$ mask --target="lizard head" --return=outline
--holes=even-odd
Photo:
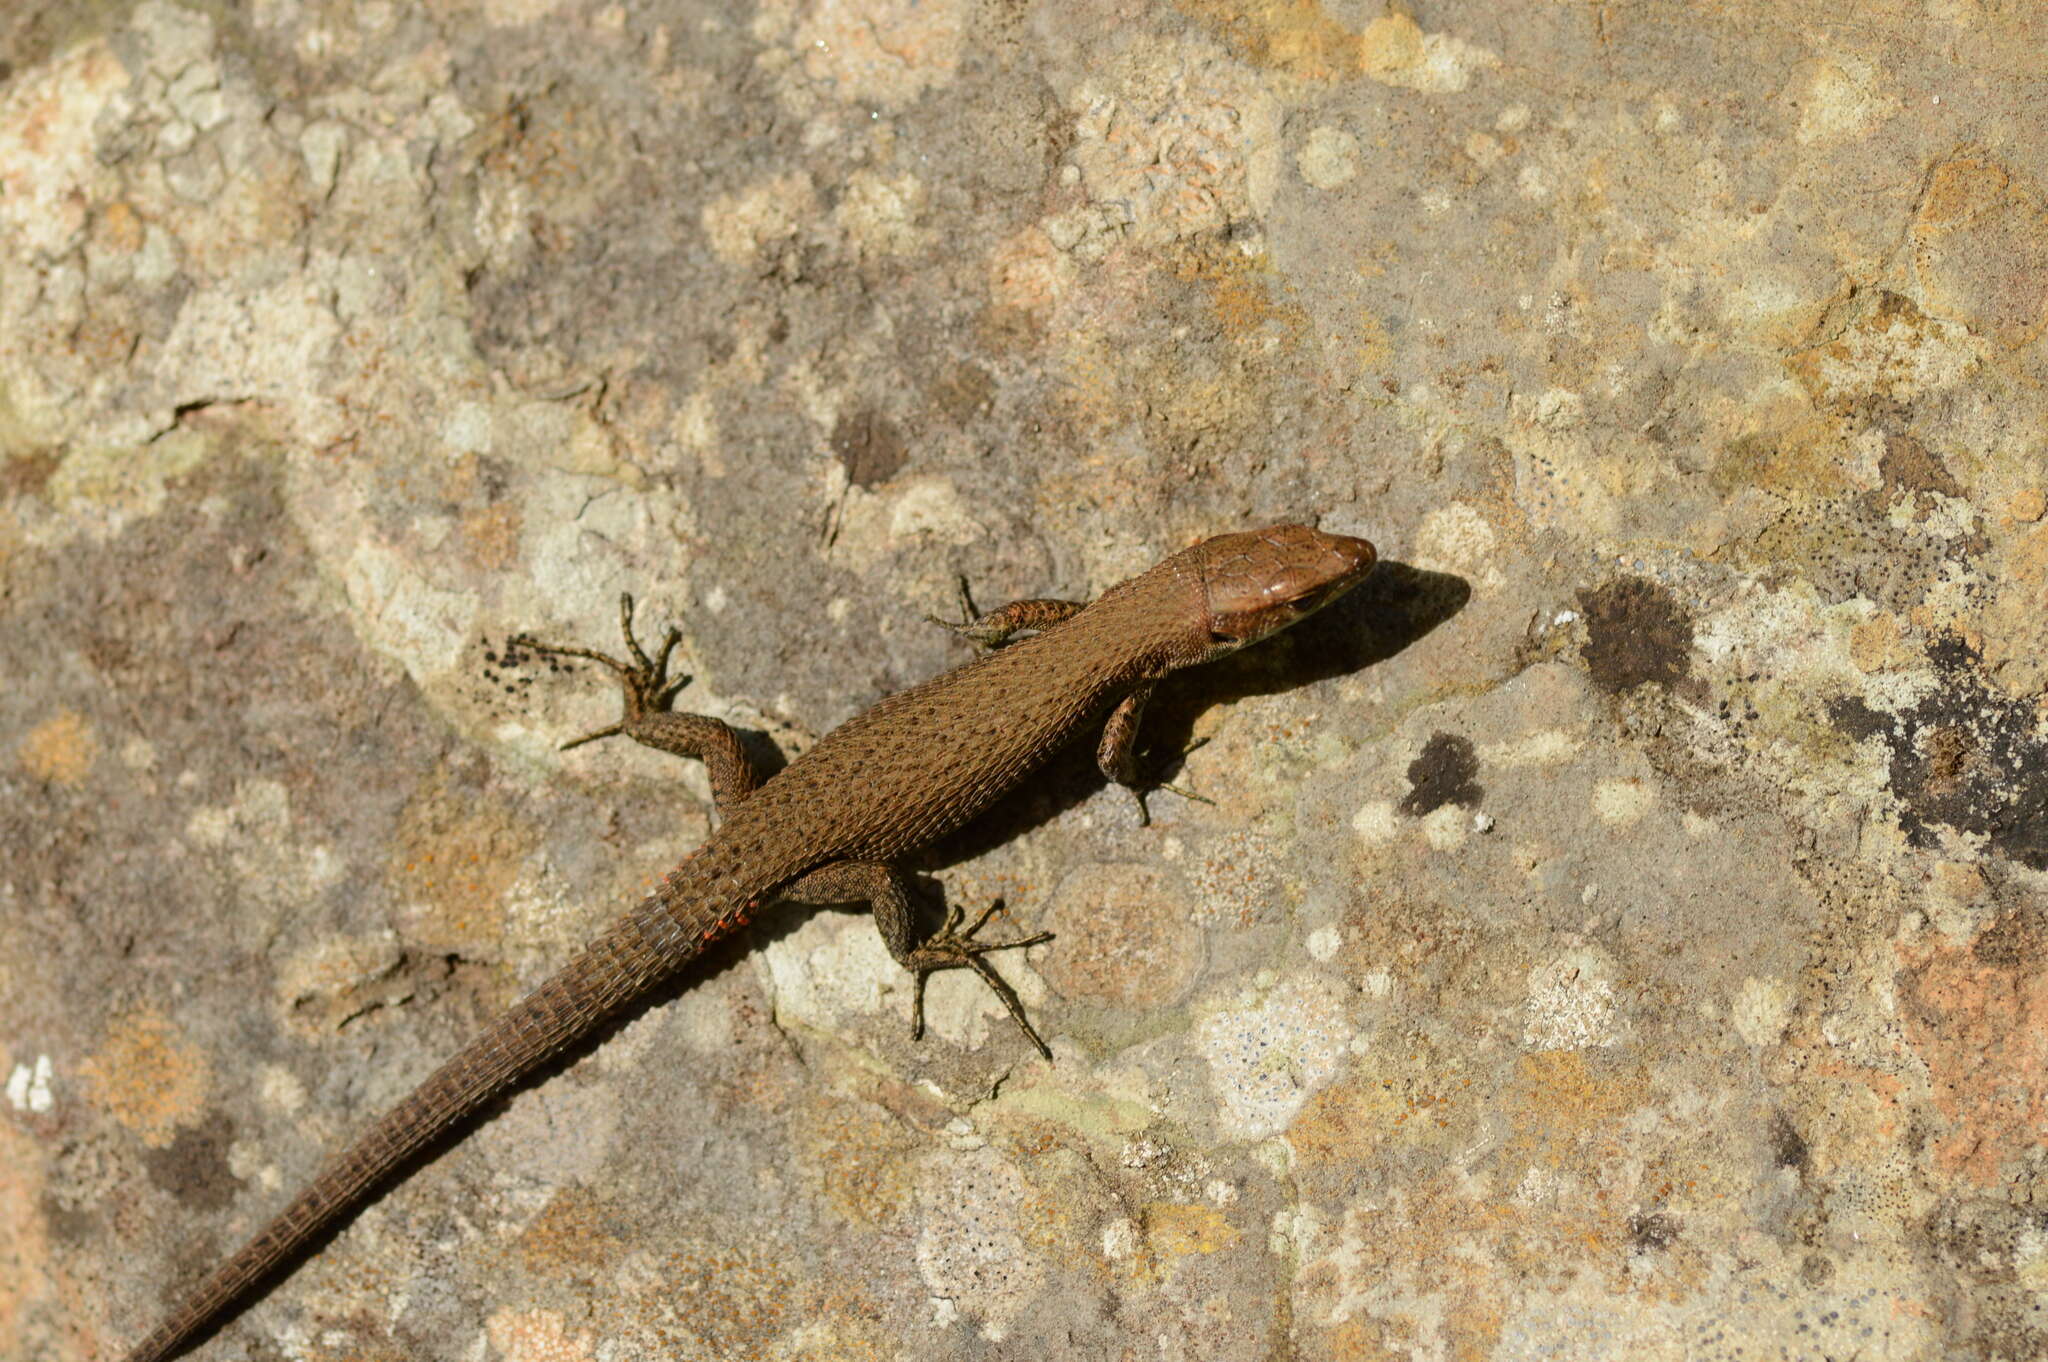
[[[1201,576],[1206,599],[1207,657],[1217,657],[1277,632],[1347,592],[1367,575],[1377,558],[1373,545],[1364,539],[1326,533],[1301,525],[1289,524],[1210,538],[1189,551]]]

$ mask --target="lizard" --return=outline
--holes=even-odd
[[[1010,986],[983,957],[1044,942],[1046,933],[996,943],[977,938],[995,905],[968,927],[954,904],[939,929],[920,940],[903,859],[978,814],[1105,714],[1096,761],[1107,780],[1138,789],[1137,731],[1145,703],[1168,672],[1229,654],[1288,625],[1346,592],[1372,569],[1376,552],[1368,541],[1291,524],[1203,539],[1088,602],[1023,598],[951,627],[986,649],[975,660],[886,698],[835,729],[769,779],[761,780],[734,730],[715,718],[667,709],[687,677],[671,679],[667,663],[681,636],[672,626],[650,657],[634,637],[631,596],[620,599],[621,630],[630,659],[514,636],[511,644],[543,654],[590,660],[614,673],[624,696],[620,721],[564,744],[567,748],[614,735],[705,764],[719,821],[713,833],[566,965],[496,1019],[341,1152],[262,1229],[200,1281],[165,1320],[127,1353],[127,1362],[158,1362],[190,1349],[357,1212],[420,1153],[745,923],[766,902],[867,903],[890,955],[913,976],[912,1037],[922,1036],[925,980],[936,970],[970,968],[992,988],[1040,1055],[1053,1058]]]

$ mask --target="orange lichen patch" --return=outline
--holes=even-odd
[[[1515,1132],[1503,1151],[1516,1161],[1556,1169],[1592,1169],[1616,1161],[1628,1139],[1622,1120],[1643,1103],[1648,1084],[1638,1068],[1605,1076],[1595,1074],[1582,1050],[1554,1050],[1526,1053],[1517,1060],[1514,1079],[1502,1095]]]
[[[1888,612],[1880,612],[1852,629],[1849,642],[1850,659],[1862,672],[1871,673],[1903,667],[1915,659],[1918,651],[1902,644],[1899,618]]]
[[[1983,343],[1945,314],[1931,317],[1905,296],[1887,291],[1867,291],[1846,299],[1822,324],[1816,342],[1792,353],[1785,366],[1806,390],[1814,405],[1838,416],[1851,415],[1872,397],[1907,403],[1928,392],[1953,387],[1981,363]]]
[[[1960,155],[1938,165],[1931,175],[1911,227],[1915,266],[1928,308],[1941,315],[1960,318],[1973,330],[2011,348],[2026,344],[2038,335],[2048,318],[2048,210],[2037,187],[1994,159]]]
[[[699,1240],[662,1256],[649,1271],[650,1292],[664,1316],[685,1321],[693,1339],[712,1356],[746,1358],[761,1356],[771,1342],[781,1337],[791,1314],[801,1319],[817,1318],[809,1298],[789,1272],[747,1249]]]
[[[204,1053],[190,1043],[165,1019],[147,1008],[113,1021],[99,1050],[78,1067],[89,1094],[119,1122],[153,1148],[169,1146],[178,1128],[197,1121],[210,1085],[210,1070]]]
[[[1210,1254],[1232,1247],[1243,1235],[1218,1209],[1207,1206],[1160,1202],[1147,1205],[1143,1210],[1143,1222],[1148,1244],[1155,1253],[1168,1258],[1199,1254]]]
[[[2016,697],[2038,693],[2048,681],[2048,523],[2026,523],[2015,533],[1998,537],[1994,556],[1985,565],[1986,574],[1994,584],[1994,598],[1982,616],[1984,669],[2007,694]]]
[[[462,515],[459,529],[469,558],[477,567],[487,570],[502,570],[510,568],[516,562],[521,519],[515,506],[506,501],[469,509]]]
[[[992,302],[999,308],[1017,310],[1042,320],[1066,299],[1074,283],[1075,268],[1070,259],[1056,248],[1047,232],[1034,224],[999,242],[988,257],[988,276]]]
[[[1399,1074],[1340,1079],[1313,1095],[1285,1134],[1298,1159],[1311,1166],[1349,1166],[1376,1148],[1397,1142],[1402,1146],[1442,1148],[1470,1138],[1471,1080],[1433,1072],[1427,1056],[1410,1056]]]
[[[44,1154],[27,1135],[0,1125],[0,1263],[6,1266],[0,1273],[0,1338],[22,1338],[21,1321],[28,1308],[47,1299],[51,1292],[47,1223],[41,1207],[43,1189],[40,1171]]]
[[[851,1224],[879,1227],[895,1222],[911,1204],[916,1190],[911,1159],[918,1146],[901,1126],[886,1119],[866,1103],[846,1100],[835,1094],[825,1093],[807,1109],[810,1119],[799,1128],[804,1157],[796,1164],[819,1182],[826,1202]]]
[[[18,752],[22,765],[34,778],[62,785],[76,786],[82,783],[89,771],[98,747],[85,717],[66,709],[35,727],[20,742]]]
[[[2048,973],[2040,969],[2044,946],[2016,919],[1992,927],[1967,948],[1940,942],[1909,954],[1901,977],[1901,1012],[1908,1038],[1927,1069],[1934,1103],[1950,1123],[1950,1132],[1935,1145],[1935,1161],[1940,1168],[1986,1186],[1998,1183],[2007,1162],[2048,1143]]]
[[[1263,338],[1271,329],[1279,331],[1283,345],[1297,349],[1310,334],[1310,322],[1305,307],[1288,297],[1286,285],[1270,268],[1232,249],[1183,253],[1173,266],[1177,278],[1207,285],[1212,308],[1228,339],[1242,344]]]
[[[523,1311],[500,1310],[486,1321],[487,1334],[494,1348],[509,1362],[587,1362],[595,1357],[594,1336],[587,1332],[572,1336],[567,1333],[562,1315],[558,1312],[545,1310]]]
[[[1330,81],[1358,73],[1363,67],[1365,56],[1362,36],[1329,14],[1317,0],[1267,0],[1263,3],[1238,4],[1215,0],[1181,0],[1180,8],[1203,23],[1251,63],[1306,80]]]
[[[1101,951],[1050,953],[1039,968],[1049,984],[1065,998],[1088,998],[1122,1008],[1143,1009],[1169,1006],[1178,1001],[1192,983],[1201,960],[1201,937],[1184,913],[1176,914],[1171,907],[1183,898],[1167,874],[1154,867],[1112,864],[1091,866],[1065,880],[1046,911],[1046,925],[1058,936],[1074,934],[1102,942]]]
[[[620,1240],[607,1229],[604,1209],[585,1188],[570,1188],[558,1193],[517,1239],[517,1249],[525,1269],[540,1276],[588,1281],[604,1274],[622,1246]]]
[[[124,201],[116,201],[105,208],[99,215],[94,228],[94,244],[106,250],[122,254],[129,254],[141,248],[145,239],[145,230],[142,220],[131,205]]]
[[[426,947],[454,949],[497,940],[503,934],[506,896],[517,877],[519,864],[533,841],[533,830],[495,803],[438,783],[412,799],[400,821],[397,859],[389,871],[410,909],[400,930],[409,942]]]

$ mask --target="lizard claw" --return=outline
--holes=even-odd
[[[1192,789],[1164,781],[1156,781],[1148,787],[1128,787],[1137,805],[1140,827],[1150,826],[1150,814],[1146,796],[1155,791],[1163,791],[1193,802],[1214,806],[1215,800]],[[1209,742],[1207,736],[1193,740],[1181,750],[1173,765],[1178,766],[1183,765],[1187,756]]]
[[[1052,1060],[1052,1052],[1028,1019],[1014,989],[981,957],[993,951],[1024,948],[1051,940],[1054,934],[1045,931],[1012,941],[984,942],[974,939],[979,931],[1004,905],[998,898],[970,925],[960,931],[963,912],[957,905],[950,906],[944,924],[913,952],[908,964],[914,976],[913,1039],[921,1038],[924,1031],[924,1000],[928,976],[935,971],[951,968],[971,968],[1001,1000],[1014,1021],[1046,1060]]]
[[[605,737],[622,734],[645,716],[665,710],[672,697],[692,679],[688,675],[668,676],[670,656],[681,641],[680,631],[672,626],[666,632],[654,657],[650,658],[638,641],[631,625],[635,602],[629,592],[620,594],[620,628],[633,662],[629,663],[593,649],[542,643],[525,633],[514,634],[509,645],[545,655],[578,658],[594,661],[610,669],[618,677],[624,697],[624,715],[621,721],[561,744],[565,751]]]

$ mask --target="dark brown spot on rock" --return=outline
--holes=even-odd
[[[1639,1251],[1661,1251],[1670,1247],[1679,1237],[1680,1225],[1677,1220],[1661,1212],[1648,1212],[1629,1216],[1628,1222],[1629,1236],[1632,1247]]]
[[[2039,730],[2034,702],[1995,690],[1983,676],[1978,653],[1959,637],[1950,633],[1935,640],[1927,650],[1938,680],[1934,689],[1910,707],[1889,715],[1852,696],[1829,703],[1828,713],[1835,726],[1856,739],[1879,738],[1890,752],[1887,786],[1900,803],[1899,822],[1912,846],[1938,846],[1937,824],[1986,838],[1992,851],[2037,870],[2048,869],[2048,739]]]
[[[1438,731],[1428,739],[1421,753],[1409,766],[1406,773],[1412,787],[1399,806],[1403,812],[1419,817],[1447,804],[1475,807],[1483,797],[1483,789],[1476,782],[1478,763],[1473,745],[1467,738]]]
[[[846,470],[851,484],[869,490],[893,477],[907,462],[907,448],[893,422],[870,408],[840,418],[835,426],[830,443]]]
[[[1577,596],[1587,620],[1588,640],[1583,654],[1595,685],[1609,693],[1617,693],[1651,681],[1673,686],[1689,673],[1693,623],[1674,596],[1658,583],[1640,577],[1626,577]]]
[[[1809,1163],[1809,1144],[1783,1112],[1773,1116],[1769,1138],[1776,1164],[1780,1167],[1791,1168],[1804,1173]]]
[[[144,1150],[143,1161],[151,1181],[172,1195],[180,1204],[198,1210],[216,1210],[228,1205],[239,1182],[228,1168],[227,1152],[235,1129],[226,1115],[216,1115],[198,1126],[182,1129],[167,1148]]]
[[[1951,497],[1962,497],[1962,490],[1938,456],[1911,435],[1887,433],[1879,464],[1880,474],[1887,488],[1895,492],[1934,492]]]

